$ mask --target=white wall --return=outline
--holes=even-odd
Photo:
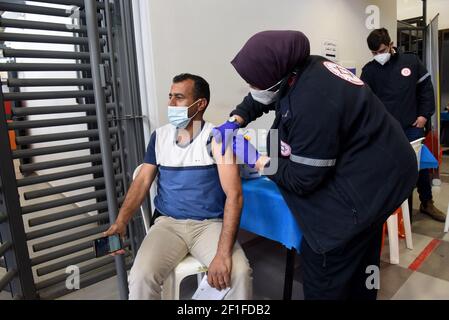
[[[310,39],[313,54],[322,54],[321,46],[323,41],[327,39],[338,41],[340,61],[346,67],[355,66],[360,75],[361,67],[372,58],[366,46],[366,38],[370,31],[365,25],[367,17],[365,10],[368,5],[379,5],[381,18],[380,24],[392,30],[396,30],[396,2],[389,0],[285,0],[281,1],[263,0],[224,0],[133,0],[136,17],[136,33],[143,31],[138,37],[138,50],[141,49],[139,62],[140,76],[148,81],[141,83],[145,112],[149,113],[153,128],[167,123],[166,111],[167,97],[172,77],[177,74],[184,72],[194,73],[203,76],[211,85],[211,104],[206,114],[206,119],[217,124],[227,119],[229,113],[242,99],[248,93],[248,88],[232,67],[230,62],[249,37],[257,32],[270,29],[290,29],[303,31]],[[269,128],[273,119],[266,116],[252,127]]]
[[[427,16],[428,22],[432,19],[438,14],[440,14],[439,21],[439,29],[449,29],[449,0],[427,0],[428,5],[427,10]],[[397,0],[397,5],[398,19],[400,20],[422,16],[423,11],[422,2],[421,0]]]

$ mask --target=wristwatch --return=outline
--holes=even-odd
[[[237,119],[237,117],[233,116],[231,116],[228,121],[228,122],[233,123],[236,127],[241,128],[242,126],[242,125]]]
[[[235,116],[231,116],[228,121],[232,123],[237,122],[238,124],[236,117]]]

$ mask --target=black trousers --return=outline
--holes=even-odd
[[[306,300],[376,300],[377,296],[377,289],[369,289],[366,284],[369,277],[374,274],[367,267],[372,266],[379,268],[382,236],[382,228],[385,221],[381,221],[375,225],[365,230],[353,238],[345,245],[329,252],[324,255],[315,253],[304,238],[302,243],[301,250],[304,294]]]

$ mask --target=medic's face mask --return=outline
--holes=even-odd
[[[255,89],[250,87],[250,92],[254,100],[265,105],[269,105],[273,103],[276,99],[279,93],[279,89],[276,91],[269,91],[281,84],[282,80],[281,80],[273,86],[265,90],[261,90]]]

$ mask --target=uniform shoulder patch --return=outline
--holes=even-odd
[[[364,82],[355,75],[352,72],[345,68],[335,63],[329,61],[325,61],[323,64],[330,72],[344,80],[356,85],[363,86]]]

